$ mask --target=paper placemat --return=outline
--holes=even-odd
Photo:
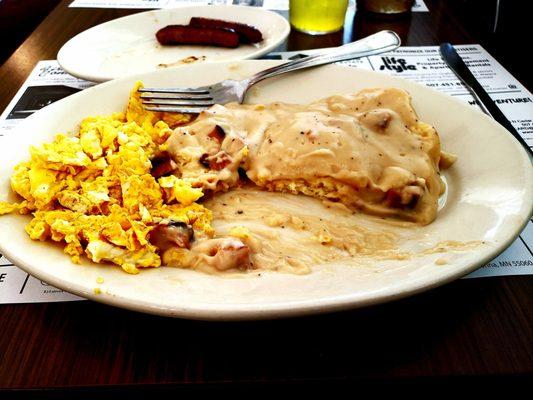
[[[479,45],[455,46],[475,75],[531,147],[533,144],[533,95]],[[382,56],[377,56],[344,62],[345,65],[388,73],[416,81],[452,95],[475,106],[475,102],[464,87],[447,67],[440,57],[436,46],[428,47],[405,47]],[[69,75],[61,69],[55,60],[39,62],[21,88],[0,117],[0,145],[9,139],[10,131],[28,115],[53,102],[95,84],[81,80]],[[30,276],[10,263],[6,258],[0,255],[0,304],[81,300],[80,298],[50,286],[43,282]],[[530,220],[525,229],[514,243],[498,257],[465,278],[533,274],[533,224]],[[302,52],[271,53],[268,58],[286,59],[302,57],[317,50]]]

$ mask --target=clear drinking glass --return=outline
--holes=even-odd
[[[414,0],[357,0],[357,9],[367,11],[380,14],[400,14],[405,13],[410,11],[414,3]]]
[[[343,28],[345,16],[348,4],[348,0],[290,0],[289,15],[289,20],[292,26],[297,30],[305,33],[314,34],[325,34],[338,31]]]

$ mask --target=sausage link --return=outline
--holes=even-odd
[[[231,48],[236,48],[239,44],[239,35],[236,33],[225,29],[209,28],[203,28],[181,25],[170,25],[161,29],[156,33],[156,37],[159,43],[163,45],[182,44],[203,45],[207,45]]]
[[[256,43],[262,41],[263,39],[261,32],[259,30],[252,26],[245,24],[215,19],[196,17],[192,17],[189,23],[190,26],[201,28],[210,28],[225,29],[235,31],[239,36],[241,43]]]

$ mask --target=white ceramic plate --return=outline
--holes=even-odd
[[[441,241],[486,241],[485,245],[474,246],[467,251],[452,251],[416,257],[401,261],[371,261],[359,267],[351,267],[338,263],[316,266],[311,274],[301,276],[275,273],[251,274],[238,277],[221,277],[185,270],[166,268],[146,270],[135,276],[124,273],[120,268],[85,263],[80,266],[72,264],[60,247],[30,240],[23,229],[30,217],[15,215],[0,216],[0,247],[3,253],[17,265],[38,278],[60,288],[87,298],[125,308],[156,314],[201,319],[252,319],[298,315],[353,308],[393,300],[437,286],[471,272],[503,251],[518,235],[531,213],[533,202],[531,164],[525,152],[509,133],[493,121],[470,106],[448,96],[411,82],[377,73],[339,66],[327,66],[322,68],[290,74],[262,82],[246,101],[251,102],[283,101],[304,103],[333,94],[353,92],[369,87],[399,87],[408,90],[413,98],[413,104],[421,119],[434,125],[441,134],[443,148],[458,155],[458,162],[445,173],[449,186],[447,201],[432,224],[407,230],[412,237],[401,246],[413,249],[430,247]],[[74,131],[82,117],[123,110],[134,81],[141,79],[149,86],[188,85],[204,85],[228,78],[238,79],[273,65],[272,61],[242,61],[238,63],[203,64],[172,70],[164,70],[109,82],[93,87],[48,106],[22,122],[0,149],[0,199],[15,200],[9,188],[9,178],[14,165],[28,158],[28,146],[51,140],[55,133]],[[95,286],[101,286],[102,294],[94,295]],[[434,262],[440,257],[447,263],[439,266]],[[104,284],[97,285],[96,277],[104,277]]]
[[[290,26],[286,19],[276,13],[257,7],[235,6],[190,6],[178,8],[150,11],[116,19],[89,29],[70,39],[58,52],[57,59],[62,68],[72,75],[89,81],[102,82],[130,75],[171,67],[185,65],[195,56],[198,60],[194,63],[217,61],[230,61],[257,58],[271,51],[283,42],[290,32]],[[156,41],[155,34],[159,29],[172,24],[188,24],[191,17],[199,17],[214,18],[253,25],[263,33],[264,41],[254,45],[242,45],[234,49],[222,48],[210,46],[162,46]]]

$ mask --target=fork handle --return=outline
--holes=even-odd
[[[400,46],[401,40],[394,31],[384,30],[360,40],[313,55],[289,62],[267,69],[256,74],[249,78],[249,87],[265,79],[281,74],[301,69],[342,61],[378,54],[394,50]]]

